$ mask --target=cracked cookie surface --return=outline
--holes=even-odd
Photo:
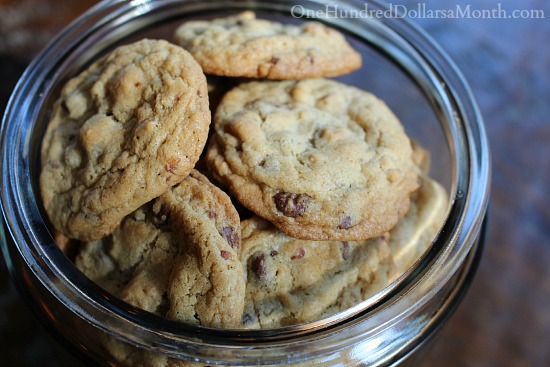
[[[200,173],[193,171],[186,179],[156,199],[140,208],[124,219],[119,227],[109,236],[101,240],[84,243],[75,261],[77,266],[91,279],[111,293],[136,307],[176,320],[205,326],[229,328],[239,326],[243,312],[245,286],[244,271],[239,259],[241,242],[239,217],[228,196],[212,184]]]
[[[410,193],[418,188],[418,180],[412,155],[411,144],[401,124],[385,104],[370,93],[330,80],[320,79],[297,81],[261,81],[242,84],[225,95],[214,117],[215,134],[208,147],[207,162],[213,174],[245,207],[271,222],[286,234],[300,239],[321,240],[359,240],[380,236],[392,228],[408,210]]]
[[[121,46],[95,63],[65,85],[55,106],[42,144],[42,166],[40,186],[44,207],[54,227],[68,237],[86,241],[99,239],[110,233],[119,223],[123,217],[184,179],[197,161],[206,141],[210,122],[206,79],[200,67],[188,52],[180,47],[161,40],[143,40],[133,44]]]
[[[257,78],[282,79],[299,79],[321,77],[332,77],[353,71],[361,66],[361,56],[349,44],[341,33],[318,22],[306,22],[301,25],[284,24],[256,18],[254,12],[248,11],[234,16],[210,20],[186,22],[177,29],[175,35],[176,42],[189,51],[201,65],[206,73],[227,76],[239,76]]]

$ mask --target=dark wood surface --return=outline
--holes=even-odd
[[[421,3],[428,9],[453,9],[470,6],[470,11],[498,9],[499,4],[510,16],[513,10],[544,10],[545,19],[487,19],[457,18],[415,19],[454,59],[469,81],[482,110],[491,144],[493,167],[492,202],[487,244],[475,281],[456,313],[435,339],[421,366],[550,366],[550,19],[550,2],[533,0],[470,1],[452,0],[444,2],[424,1],[392,1],[413,10]],[[65,1],[41,0],[0,0],[0,112],[3,108],[20,74],[39,49],[71,20],[95,3],[91,0]],[[43,329],[37,324],[13,287],[2,264],[0,271],[0,366],[57,366]]]

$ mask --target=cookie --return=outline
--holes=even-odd
[[[331,77],[348,73],[359,68],[362,62],[361,55],[352,48],[341,33],[318,22],[305,22],[301,25],[284,24],[256,18],[253,12],[247,11],[237,15],[218,19],[186,22],[175,31],[175,42],[190,51],[206,73],[224,76],[277,79],[298,79],[324,77]]]
[[[278,327],[302,321],[311,321],[343,311],[355,305],[384,288],[405,271],[409,265],[402,262],[402,250],[409,248],[408,254],[419,253],[427,249],[436,235],[445,216],[449,196],[442,187],[423,173],[423,186],[413,195],[409,212],[388,235],[361,243],[335,241],[325,244],[320,248],[310,241],[292,239],[276,229],[268,222],[257,217],[242,222],[242,249],[240,255],[242,263],[248,264],[246,302],[241,326],[245,328]],[[139,349],[111,338],[104,338],[106,348],[118,362],[125,366],[143,365],[193,367],[206,367],[206,364],[177,360]],[[338,361],[348,357],[344,352]],[[331,305],[329,299],[336,299]],[[339,271],[348,272],[344,276]],[[312,364],[306,361],[303,366]],[[333,360],[326,363],[334,364]]]
[[[325,309],[337,302],[343,289],[351,284],[361,282],[365,288],[376,282],[380,268],[385,267],[391,262],[387,236],[361,241],[318,241],[300,240],[289,237],[266,221],[257,217],[242,222],[243,244],[241,259],[247,270],[246,301],[242,324],[244,328],[271,328],[318,320],[324,313]]]
[[[119,47],[66,84],[54,108],[42,144],[42,169],[40,177],[40,186],[44,207],[53,226],[70,238],[88,241],[100,239],[116,228],[122,218],[184,179],[193,167],[205,145],[210,122],[206,79],[200,67],[188,52],[177,46],[161,40],[143,40],[132,44]]]
[[[257,217],[242,222],[242,232],[243,240],[241,258],[247,269],[246,302],[243,317],[243,328],[272,328],[313,321],[336,314],[356,305],[385,288],[406,271],[431,244],[438,232],[446,214],[448,197],[444,189],[436,182],[425,176],[422,187],[414,194],[408,213],[391,231],[380,237],[361,241],[318,241],[300,240],[289,237],[264,220]]]
[[[367,287],[360,281],[346,286],[337,301],[323,312],[322,316],[329,316],[354,306],[386,287],[402,275],[421,258],[422,254],[426,252],[436,237],[446,217],[449,199],[445,189],[437,182],[428,177],[424,172],[420,172],[422,185],[411,197],[411,204],[407,213],[388,234],[389,239],[388,243],[391,261],[386,268],[380,267],[383,271],[376,274],[375,281]]]
[[[385,104],[370,93],[331,80],[312,79],[300,81],[261,81],[242,84],[225,95],[214,117],[215,134],[208,147],[207,163],[214,176],[248,209],[271,222],[286,234],[296,238],[314,240],[359,240],[380,236],[392,228],[408,210],[410,193],[419,188],[410,142],[401,124]]]
[[[406,215],[391,232],[391,237],[390,246],[393,260],[397,268],[402,269],[407,269],[415,263],[427,249],[434,239],[445,221],[449,204],[449,197],[444,187],[436,181],[430,178],[424,170],[419,173],[422,183],[421,188],[414,193],[411,198],[411,206]]]
[[[245,281],[244,272],[239,259],[240,243],[240,220],[228,197],[198,172],[193,171],[184,181],[170,189],[158,198],[140,208],[124,219],[119,227],[109,236],[101,240],[85,243],[76,259],[76,264],[88,277],[113,294],[136,307],[176,320],[205,326],[229,328],[240,325],[244,304]]]

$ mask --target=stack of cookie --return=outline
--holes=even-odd
[[[67,83],[55,105],[43,142],[40,187],[45,210],[55,229],[59,246],[76,248],[75,263],[90,279],[133,306],[182,322],[222,328],[271,328],[311,321],[345,310],[381,290],[412,264],[434,238],[445,216],[448,201],[444,189],[427,175],[427,153],[409,139],[399,121],[383,102],[369,93],[327,78],[348,73],[361,67],[361,57],[340,33],[314,21],[292,26],[254,18],[254,13],[247,12],[231,17],[206,21],[188,21],[176,30],[173,44],[163,40],[144,40],[118,48]]]

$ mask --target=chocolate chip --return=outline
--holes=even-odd
[[[278,251],[274,250],[273,249],[270,253],[270,256],[273,257],[278,255]]]
[[[265,257],[264,253],[259,253],[252,258],[251,263],[251,270],[255,273],[257,277],[261,279],[264,278],[267,272],[267,267],[265,261]]]
[[[352,222],[351,217],[349,214],[346,214],[341,220],[339,225],[338,226],[339,229],[347,229],[351,227],[352,226]]]
[[[228,243],[233,249],[239,249],[239,237],[238,235],[232,227],[223,227],[220,234],[223,236]]]
[[[291,256],[291,260],[295,261],[303,259],[305,255],[305,250],[303,248],[299,248],[294,255]]]
[[[307,208],[308,203],[310,199],[305,195],[292,193],[282,192],[282,191],[275,194],[273,198],[276,206],[278,210],[284,214],[285,216],[295,218],[303,214]]]
[[[349,243],[346,241],[342,241],[342,257],[345,261],[346,260],[348,259],[350,254]]]

